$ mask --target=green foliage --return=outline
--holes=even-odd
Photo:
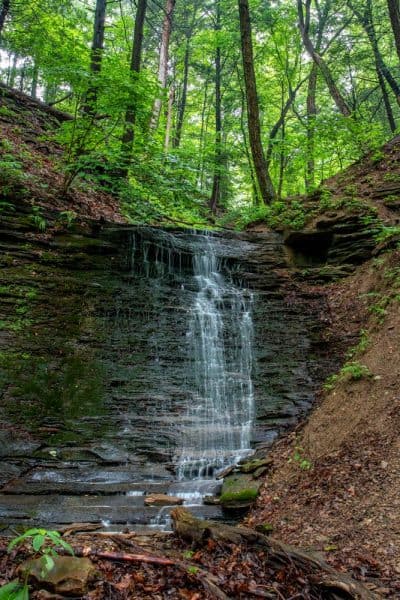
[[[32,213],[30,216],[31,221],[36,228],[41,232],[44,233],[47,227],[47,222],[45,218],[43,217],[42,212],[42,208],[38,206],[33,206],[32,209]]]
[[[61,211],[59,215],[59,219],[62,224],[66,224],[67,228],[71,228],[76,220],[77,216],[76,212],[71,210],[67,210],[65,211]]]
[[[382,226],[376,236],[376,241],[379,243],[385,243],[395,238],[396,238],[400,237],[400,226]]]
[[[370,336],[368,331],[363,328],[360,332],[360,339],[358,344],[347,352],[346,357],[349,359],[351,359],[358,355],[363,354],[368,348],[370,344]]]
[[[188,574],[195,575],[199,572],[199,568],[195,566],[192,565],[187,568],[187,570]]]
[[[50,530],[33,528],[14,538],[9,544],[7,549],[9,553],[16,547],[20,546],[25,543],[29,542],[31,549],[36,555],[39,554],[43,565],[42,573],[44,577],[47,572],[51,571],[54,566],[54,558],[58,556],[58,551],[61,549],[66,551],[72,555],[74,555],[73,549],[61,536],[59,532]]]
[[[312,462],[305,456],[305,452],[304,448],[299,445],[296,445],[292,456],[288,461],[289,463],[293,463],[297,465],[300,469],[304,471],[308,471],[312,469]]]
[[[280,201],[273,202],[271,205],[250,206],[249,208],[243,207],[227,213],[223,218],[219,219],[218,224],[223,226],[227,224],[234,223],[237,229],[245,229],[248,225],[258,222],[265,222],[266,225],[274,229],[302,229],[310,215],[306,210],[302,202],[295,200],[286,202]]]
[[[348,362],[345,364],[337,375],[331,375],[326,381],[323,387],[325,391],[329,391],[333,390],[337,383],[349,381],[358,381],[362,379],[372,377],[372,374],[368,367],[356,361]]]
[[[27,584],[23,584],[18,581],[19,580],[15,580],[1,587],[0,588],[0,600],[29,600],[29,588]]]

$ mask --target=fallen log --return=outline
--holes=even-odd
[[[323,593],[323,597],[327,600],[336,600],[346,598],[352,600],[376,600],[376,596],[369,590],[350,576],[336,571],[317,555],[285,544],[249,528],[240,526],[236,527],[195,518],[186,508],[175,508],[171,514],[174,531],[179,537],[203,546],[210,539],[221,544],[245,545],[246,547],[265,551],[268,563],[278,569],[294,566],[303,572],[317,592]]]
[[[115,552],[96,550],[89,548],[84,548],[82,549],[74,550],[74,555],[77,557],[94,557],[111,561],[117,561],[135,563],[144,563],[165,566],[171,566],[175,565],[175,562],[167,558],[146,554],[135,554],[120,552]]]

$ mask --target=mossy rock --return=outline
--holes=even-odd
[[[260,483],[254,480],[253,476],[251,474],[235,473],[225,478],[222,488],[220,503],[224,509],[239,510],[246,510],[254,503],[258,496],[260,487]]]
[[[247,474],[254,473],[261,469],[265,469],[269,468],[272,464],[272,459],[268,458],[262,459],[256,459],[249,461],[243,463],[239,465],[240,472]]]

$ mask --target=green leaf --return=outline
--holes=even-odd
[[[13,596],[12,600],[29,600],[29,589],[27,585],[25,585]]]
[[[33,539],[32,545],[33,549],[37,552],[41,549],[45,541],[45,536],[40,534],[38,535],[36,535]]]
[[[9,600],[13,597],[14,597],[15,592],[19,589],[21,584],[18,580],[15,580],[5,585],[0,588],[0,600]]]
[[[44,578],[48,572],[49,573],[53,568],[55,564],[55,562],[53,558],[49,555],[48,554],[44,554],[41,560],[43,564],[43,567],[41,573],[41,574]]]

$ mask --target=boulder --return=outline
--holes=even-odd
[[[224,481],[220,499],[220,503],[224,509],[233,510],[247,510],[254,503],[258,496],[261,483],[255,480],[251,474],[240,473],[236,473],[227,477]]]
[[[68,556],[57,556],[53,558],[54,562],[54,567],[50,570],[46,570],[42,558],[25,561],[19,568],[18,573],[25,579],[27,576],[29,582],[39,588],[43,588],[56,594],[60,594],[66,596],[76,596],[81,597],[87,593],[89,584],[96,579],[97,571],[93,563],[87,558],[80,558]]]

